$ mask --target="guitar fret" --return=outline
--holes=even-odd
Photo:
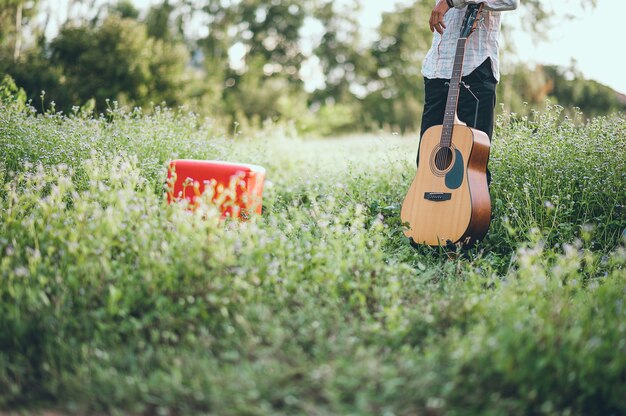
[[[440,142],[440,146],[445,147],[451,146],[453,128],[456,114],[456,109],[458,104],[458,100],[460,88],[460,83],[462,75],[463,60],[465,52],[466,38],[460,38],[457,43],[457,50],[455,54],[455,60],[449,86],[448,94],[444,116],[444,120]]]

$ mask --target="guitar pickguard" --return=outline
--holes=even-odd
[[[457,149],[455,149],[455,161],[452,169],[446,173],[445,178],[445,185],[450,189],[456,189],[460,187],[463,182],[464,172],[464,162],[462,153]]]

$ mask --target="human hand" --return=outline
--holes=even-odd
[[[438,0],[437,4],[432,11],[429,22],[431,32],[436,31],[442,35],[446,27],[444,20],[444,16],[450,8],[446,0]]]

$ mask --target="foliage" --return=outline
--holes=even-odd
[[[369,78],[368,93],[364,100],[364,108],[380,128],[387,125],[402,132],[409,131],[419,131],[420,126],[424,92],[421,71],[421,63],[430,45],[431,34],[427,25],[416,25],[415,21],[427,21],[432,9],[432,2],[414,2],[414,4],[396,12],[384,14],[380,30],[380,37],[372,46],[372,55],[375,61],[371,66],[373,72]]]
[[[546,112],[535,112],[532,117],[511,117],[508,122],[501,118],[490,163],[496,171],[492,188],[497,195],[495,203],[505,209],[507,221],[506,226],[516,230],[540,227],[549,245],[572,240],[582,227],[596,227],[591,245],[605,246],[619,239],[623,230],[626,196],[621,183],[626,177],[626,153],[613,150],[626,145],[623,117],[596,118],[581,128],[575,119],[561,120],[563,108],[556,106],[548,106]],[[512,159],[523,163],[515,164],[505,162]]]
[[[9,75],[5,75],[0,84],[0,102],[9,107],[13,104],[17,110],[21,110],[25,109],[26,103],[26,95],[25,91],[21,88],[17,87],[14,81]]]
[[[500,120],[491,163],[495,217],[487,240],[466,254],[410,248],[401,234],[398,206],[413,174],[415,141],[391,136],[334,140],[303,140],[277,128],[231,139],[219,138],[210,122],[188,113],[157,108],[152,115],[113,107],[97,119],[77,110],[73,116],[0,106],[0,246],[0,408],[20,411],[58,409],[66,413],[287,414],[624,414],[626,363],[626,310],[623,304],[626,282],[624,153],[605,150],[624,148],[624,117],[597,118],[585,124],[561,117],[558,107],[526,118],[510,114]],[[195,212],[165,203],[163,185],[166,161],[175,156],[259,163],[268,169],[263,215],[248,222],[223,221],[208,202]]]
[[[102,25],[94,30],[87,27],[66,27],[52,43],[52,62],[60,66],[73,95],[71,102],[84,102],[93,97],[96,101],[97,109],[102,111],[107,98],[119,99],[123,103],[133,103],[140,106],[148,106],[151,102],[156,103],[166,102],[170,105],[180,104],[183,99],[176,96],[182,86],[182,75],[187,57],[186,51],[158,40],[148,38],[145,27],[131,20],[111,17],[105,20]],[[92,77],[93,72],[100,74],[97,78]],[[64,103],[65,109],[71,103]]]
[[[607,114],[625,109],[624,104],[620,103],[617,96],[612,89],[593,80],[585,80],[583,76],[575,70],[566,71],[561,68],[553,66],[546,66],[544,71],[549,79],[553,80],[554,86],[550,93],[557,100],[559,104],[565,107],[576,107],[580,109],[590,116]],[[569,77],[567,72],[573,72],[573,77]]]
[[[208,115],[231,131],[242,126],[261,127],[266,121],[292,123],[301,133],[327,135],[351,131],[391,131],[404,133],[418,130],[423,106],[423,82],[419,68],[432,39],[427,23],[433,4],[431,0],[418,0],[398,3],[396,9],[383,14],[380,25],[373,33],[365,33],[359,21],[363,1],[337,2],[328,0],[222,1],[162,1],[142,13],[126,0],[81,9],[79,1],[72,0],[67,4],[69,16],[54,39],[45,38],[51,17],[43,13],[44,19],[33,19],[38,3],[19,0],[0,0],[0,75],[9,74],[41,113],[51,107],[69,113],[74,105],[90,103],[99,113],[105,111],[107,99],[132,107],[150,108],[153,104],[184,105],[203,115]],[[566,107],[577,106],[589,117],[625,110],[614,91],[595,82],[585,80],[574,71],[548,67],[532,69],[522,65],[504,72],[498,96],[506,111],[524,114],[541,107],[546,97]],[[542,25],[555,24],[554,10],[544,1],[523,1],[517,13],[525,13],[536,34]],[[17,8],[23,6],[24,45],[17,59],[15,53]],[[596,2],[584,2],[591,8]]]
[[[31,1],[19,0],[0,0],[0,49],[7,48],[13,52],[16,45],[16,38],[21,35],[18,31],[17,23],[19,15],[22,20],[20,23],[25,26],[31,22],[37,11],[38,0]]]
[[[202,159],[223,158],[230,148],[227,141],[218,139],[219,132],[210,120],[201,118],[182,109],[176,111],[156,106],[150,115],[144,115],[140,108],[128,113],[119,108],[116,103],[110,103],[110,108],[97,118],[91,118],[91,112],[75,107],[68,117],[60,113],[47,112],[44,117],[37,117],[32,108],[23,112],[3,110],[0,145],[3,156],[2,161],[3,173],[20,172],[38,163],[51,166],[62,165],[75,172],[77,183],[81,188],[88,185],[82,175],[82,163],[93,155],[114,155],[131,152],[138,157],[137,162],[145,177],[150,178],[154,190],[161,190],[162,186],[160,175],[164,162],[170,158],[186,157]]]
[[[122,18],[125,18],[137,20],[139,17],[139,11],[133,4],[131,0],[120,0],[116,3],[109,6],[109,12],[113,15],[117,15]]]
[[[610,88],[595,81],[586,79],[577,71],[575,67],[566,69],[554,66],[537,66],[531,71],[526,65],[520,64],[507,70],[499,88],[498,95],[502,97],[501,102],[507,110],[521,114],[529,115],[533,110],[540,108],[547,99],[564,107],[566,113],[573,114],[571,110],[575,108],[581,111],[588,117],[610,114],[616,112],[624,111],[626,107],[619,99],[617,93]]]

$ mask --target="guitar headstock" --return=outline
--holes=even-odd
[[[471,4],[467,6],[467,10],[461,29],[460,38],[467,38],[476,29],[478,22],[478,14],[483,10],[484,3],[480,3],[476,4]]]

